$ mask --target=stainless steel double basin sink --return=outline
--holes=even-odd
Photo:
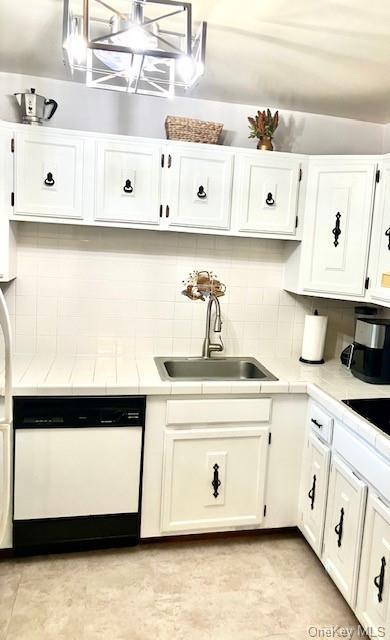
[[[203,381],[239,381],[250,380],[277,381],[276,377],[254,358],[236,357],[221,357],[201,358],[179,357],[156,357],[154,359],[160,376],[162,380]]]

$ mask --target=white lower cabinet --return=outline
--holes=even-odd
[[[323,555],[323,563],[326,569],[351,607],[355,605],[358,573],[359,567],[362,534],[367,487],[340,458],[334,455],[331,465],[326,516]]]
[[[164,443],[164,458],[162,491],[161,532],[209,529],[232,526],[260,525],[264,514],[264,495],[267,460],[269,426],[244,426],[230,427],[222,426],[205,428],[166,429]]]
[[[300,507],[300,521],[299,525],[300,529],[316,553],[320,556],[322,548],[329,474],[330,453],[330,449],[317,438],[315,434],[309,434],[304,455],[304,463],[301,490]]]
[[[368,634],[373,638],[390,638],[390,509],[375,495],[370,495],[368,499],[361,560],[356,614]]]

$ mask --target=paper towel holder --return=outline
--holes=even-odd
[[[308,360],[301,357],[299,359],[300,362],[307,364],[315,365],[324,364],[325,362],[326,361],[322,358],[321,360]]]
[[[325,361],[323,358],[315,360],[307,359],[306,359],[301,356],[299,359],[299,361],[305,364],[316,365],[320,365],[325,363]],[[313,315],[315,316],[319,316],[318,310],[316,308]]]

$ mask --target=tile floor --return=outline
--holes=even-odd
[[[338,626],[354,630],[357,638],[357,620],[304,540],[294,532],[219,540],[150,544],[135,548],[0,561],[0,640],[259,640],[299,640],[320,636],[320,630]]]

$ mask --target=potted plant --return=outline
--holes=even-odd
[[[279,115],[277,110],[273,116],[269,108],[267,111],[262,111],[258,110],[257,114],[253,117],[248,117],[250,132],[249,138],[258,138],[259,140],[257,147],[259,149],[272,151],[273,147],[272,140],[279,123]]]

